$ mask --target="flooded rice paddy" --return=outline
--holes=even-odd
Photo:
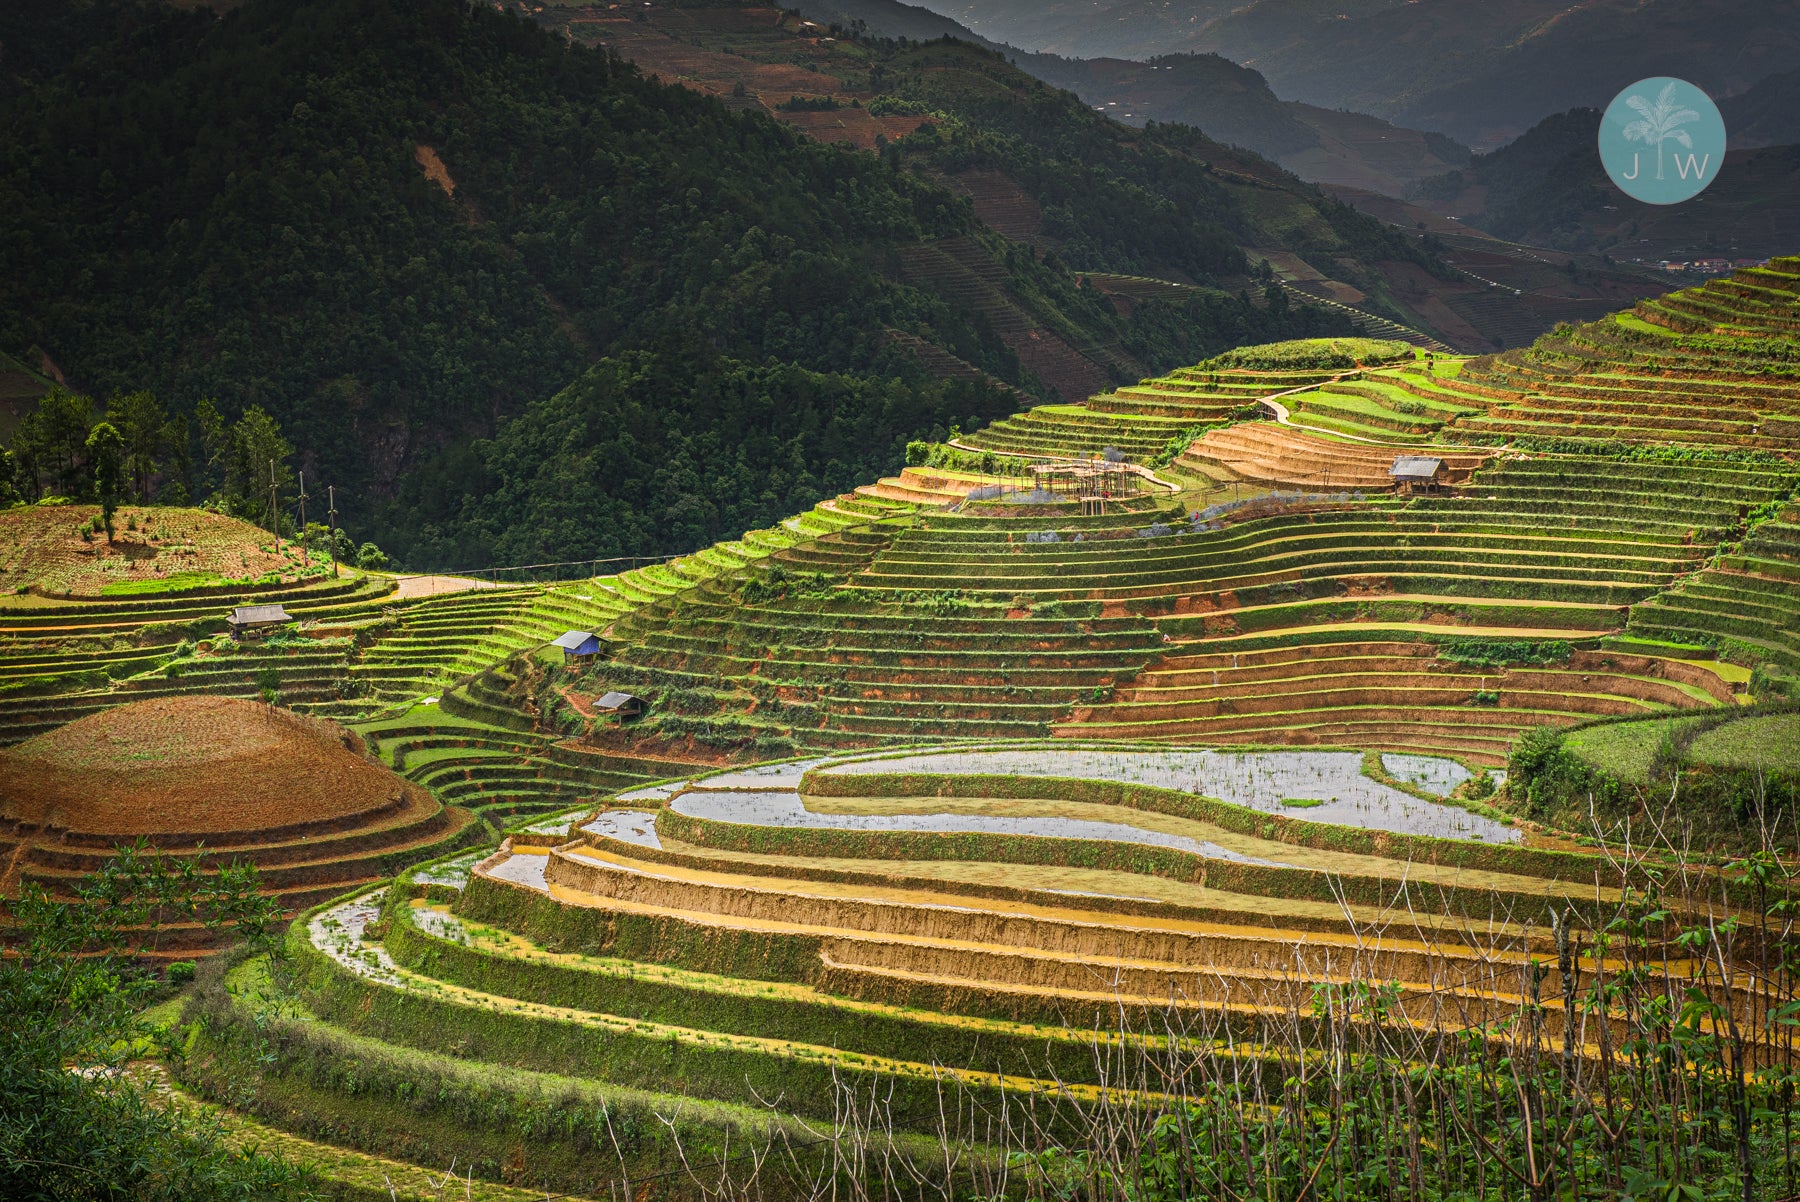
[[[584,831],[603,835],[631,844],[658,849],[663,847],[654,827],[655,816],[653,812],[634,810],[608,810],[596,815],[594,820],[583,827]]]
[[[1473,776],[1472,772],[1457,762],[1440,758],[1406,754],[1385,753],[1381,757],[1383,768],[1390,776],[1441,797],[1447,797]]]
[[[664,801],[687,786],[688,781],[684,779],[633,789],[616,795],[616,800],[624,802],[655,801]]]
[[[1210,749],[1089,747],[1058,744],[930,749],[856,758],[817,758],[737,769],[621,793],[615,803],[664,801],[677,813],[714,821],[789,828],[1049,836],[1169,847],[1212,858],[1249,863],[1275,864],[1201,838],[1153,828],[1155,824],[1127,809],[1117,809],[1118,821],[1045,815],[970,813],[966,799],[939,812],[851,813],[809,808],[798,789],[803,775],[814,768],[829,774],[913,773],[1060,777],[1149,785],[1213,797],[1272,814],[1285,814],[1317,822],[1419,835],[1498,842],[1517,841],[1520,832],[1502,823],[1449,804],[1434,803],[1362,775],[1362,753],[1323,751],[1219,751]],[[1388,754],[1381,759],[1387,772],[1427,792],[1446,797],[1473,774],[1462,765],[1440,757]],[[602,812],[581,829],[640,846],[660,849],[653,811],[630,808]],[[531,874],[540,888],[543,870],[521,855],[501,866],[495,875]],[[925,810],[930,799],[913,799]]]
[[[1266,864],[1274,862],[1237,853],[1210,841],[1148,829],[1126,823],[1055,817],[1011,817],[962,813],[892,814],[871,815],[817,812],[807,809],[798,793],[697,789],[678,796],[671,804],[672,810],[691,817],[760,826],[844,830],[947,833],[975,832],[1002,835],[1030,835],[1129,843],[1172,848],[1215,859]]]
[[[488,868],[486,872],[488,876],[524,885],[541,892],[549,892],[545,874],[549,858],[547,854],[513,853],[505,860]]]
[[[416,884],[441,885],[461,890],[468,884],[473,867],[489,853],[484,850],[479,850],[414,871],[413,879]]]
[[[363,936],[368,926],[378,918],[385,890],[377,890],[333,907],[314,916],[309,923],[308,936],[313,945],[356,974],[387,983],[398,983],[398,968],[384,948],[364,942]]]
[[[1146,785],[1195,793],[1271,813],[1289,813],[1311,821],[1419,835],[1498,842],[1518,841],[1520,832],[1497,821],[1451,805],[1426,801],[1362,775],[1362,753],[1318,751],[1233,752],[1178,748],[1088,748],[1046,747],[951,749],[830,762],[821,769],[828,774],[924,773],[1062,777]],[[1451,760],[1415,756],[1414,774],[1437,783],[1470,773]],[[701,788],[711,787],[714,777],[697,782]]]
[[[831,763],[829,756],[809,759],[764,765],[728,771],[704,777],[699,783],[709,789],[796,790],[804,774],[813,768]]]

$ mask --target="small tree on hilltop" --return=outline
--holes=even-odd
[[[124,440],[114,426],[104,420],[93,427],[86,441],[87,462],[92,466],[97,497],[102,511],[103,523],[109,544],[113,538],[113,517],[117,508],[122,485],[125,448]]]

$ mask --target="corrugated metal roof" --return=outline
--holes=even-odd
[[[1429,457],[1403,456],[1396,458],[1390,470],[1390,477],[1434,477],[1443,466],[1442,460]]]
[[[605,694],[596,700],[595,705],[596,710],[616,710],[631,705],[642,707],[643,703],[641,699],[633,695],[621,692],[613,691]]]
[[[236,607],[229,619],[230,623],[242,625],[248,624],[283,623],[292,620],[281,604],[257,605]]]
[[[553,641],[552,645],[567,650],[577,650],[588,642],[596,640],[596,636],[589,632],[570,630]]]

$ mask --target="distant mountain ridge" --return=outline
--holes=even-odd
[[[1744,93],[1723,99],[1719,104],[1733,148],[1756,148],[1766,146],[1800,144],[1800,68],[1766,77]]]
[[[1600,121],[1599,109],[1581,108],[1549,117],[1509,145],[1474,159],[1466,168],[1415,184],[1409,199],[1497,236],[1567,250],[1638,259],[1761,258],[1780,253],[1800,226],[1800,144],[1730,150],[1717,180],[1696,198],[1677,206],[1646,205],[1628,198],[1606,178],[1594,149]]]
[[[1416,128],[1440,131],[1483,150],[1501,145],[1554,112],[1605,103],[1619,88],[1647,75],[1670,74],[1693,80],[1717,96],[1734,96],[1800,60],[1800,5],[1759,0],[1227,0],[1201,0],[1176,7],[1158,0],[929,0],[931,8],[970,25],[978,33],[1035,51],[1090,58],[1112,56],[1145,60],[1174,52],[1213,53],[1257,69],[1283,97],[1334,109],[1348,108]]]
[[[1117,121],[1138,126],[1154,121],[1192,125],[1218,141],[1254,151],[1313,183],[1354,187],[1399,196],[1409,183],[1466,163],[1469,149],[1444,135],[1403,128],[1374,117],[1281,99],[1260,72],[1213,53],[1159,55],[1143,62],[1114,57],[1084,59],[1024,50],[985,37],[950,18],[899,0],[801,0],[800,10],[811,19],[863,30],[875,36],[921,41],[950,37],[992,50],[1039,79],[1072,92]]]

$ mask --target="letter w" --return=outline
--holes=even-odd
[[[1678,154],[1675,157],[1679,177],[1684,180],[1689,178],[1690,170],[1696,180],[1703,178],[1710,161],[1710,153],[1700,157],[1696,167],[1696,156],[1690,154],[1684,157]]]

